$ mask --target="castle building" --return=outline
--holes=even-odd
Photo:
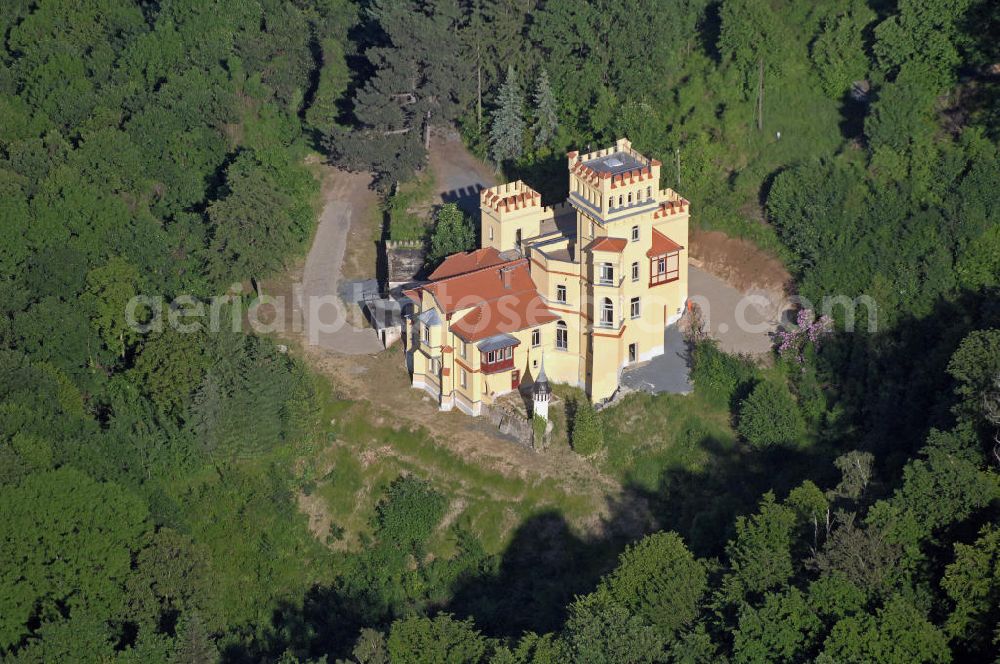
[[[415,304],[406,341],[414,387],[426,390],[446,411],[456,407],[474,416],[500,396],[536,380],[543,352],[547,380],[579,386],[597,403],[615,395],[623,368],[663,354],[665,328],[679,320],[688,296],[687,255],[689,202],[670,189],[658,189],[661,163],[635,152],[627,139],[619,139],[614,146],[586,154],[568,153],[569,198],[563,204],[543,206],[540,195],[520,180],[481,191],[481,249],[447,257],[423,285],[405,292]]]

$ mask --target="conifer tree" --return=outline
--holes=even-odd
[[[579,398],[576,404],[576,410],[573,420],[573,427],[571,439],[573,449],[579,454],[586,456],[593,454],[600,450],[604,444],[603,428],[596,412],[590,401],[585,398]]]
[[[558,125],[556,101],[552,91],[547,72],[543,67],[539,74],[537,85],[533,99],[534,105],[534,121],[533,130],[535,137],[535,148],[541,147],[549,143],[555,135]]]
[[[500,91],[497,109],[494,113],[490,136],[490,152],[495,163],[499,165],[506,161],[520,157],[523,152],[523,137],[525,126],[523,115],[524,99],[517,83],[514,68],[510,65],[505,82]]]

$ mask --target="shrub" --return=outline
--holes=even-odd
[[[384,498],[377,507],[376,521],[379,537],[384,542],[392,542],[406,549],[417,548],[427,540],[443,516],[447,506],[447,500],[443,495],[434,490],[428,482],[412,476],[401,476],[392,482]]]
[[[736,400],[742,397],[757,377],[757,370],[753,362],[748,356],[728,354],[720,350],[714,340],[706,340],[697,344],[694,349],[692,378],[696,389],[704,393],[712,402],[728,407]]]
[[[786,386],[764,381],[755,386],[747,399],[740,406],[738,432],[755,447],[761,448],[778,445],[795,445],[805,434],[805,423],[796,403]]]
[[[576,409],[573,420],[572,443],[573,449],[579,454],[586,456],[592,455],[603,448],[604,443],[603,430],[598,416],[591,403],[585,398],[579,398],[576,403]]]

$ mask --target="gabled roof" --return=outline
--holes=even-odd
[[[624,250],[627,245],[627,240],[622,238],[604,237],[594,239],[584,248],[591,251],[602,251],[620,253]]]
[[[460,309],[476,306],[482,302],[525,291],[536,292],[536,287],[530,275],[528,260],[521,258],[457,275],[440,279],[427,284],[423,288],[433,296],[440,309],[447,314],[451,314]]]
[[[445,259],[428,277],[432,280],[438,280],[470,272],[504,262],[498,251],[491,246],[468,252],[453,254]]]
[[[507,334],[557,320],[558,316],[547,307],[531,277],[528,260],[521,258],[436,280],[421,287],[433,296],[437,306],[449,318],[451,331],[467,342],[477,342],[497,334]],[[460,318],[451,319],[451,314],[468,309]]]
[[[683,247],[664,235],[654,228],[652,231],[652,246],[646,253],[647,257],[652,257],[680,251]]]
[[[559,320],[559,316],[549,309],[536,291],[525,291],[485,302],[451,325],[451,331],[467,342],[476,342],[500,334],[508,334]]]

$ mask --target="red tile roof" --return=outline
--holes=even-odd
[[[649,257],[657,256],[680,251],[683,247],[661,233],[654,228],[652,234],[652,245],[646,254]]]
[[[443,278],[434,281],[423,286],[425,290],[433,295],[440,309],[446,314],[451,314],[460,309],[476,306],[486,300],[496,299],[502,296],[527,291],[536,292],[536,286],[531,278],[527,260],[522,258],[479,269],[474,271]]]
[[[458,253],[447,257],[429,276],[429,280],[438,280],[470,272],[487,267],[505,262],[494,247],[487,247],[464,253]]]
[[[592,251],[603,251],[621,253],[627,245],[627,240],[621,238],[605,237],[601,237],[592,241],[586,248]]]
[[[537,292],[524,292],[510,295],[483,303],[451,325],[451,329],[456,335],[469,342],[475,342],[502,333],[511,333],[559,320],[559,316],[549,309]]]
[[[449,316],[457,311],[472,308],[469,312],[450,324],[451,330],[466,341],[473,342],[501,333],[510,333],[558,320],[558,316],[545,305],[530,274],[528,260],[521,258],[465,273],[443,278],[422,287],[431,294],[442,311]]]

